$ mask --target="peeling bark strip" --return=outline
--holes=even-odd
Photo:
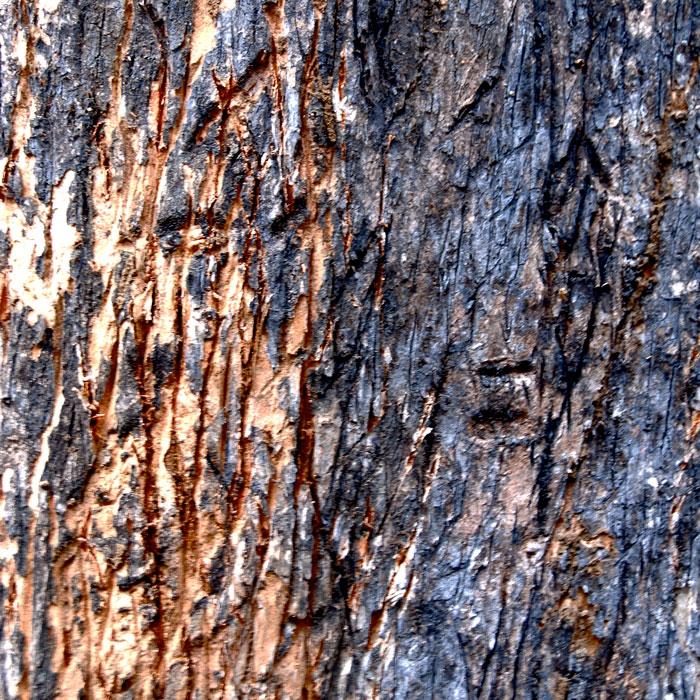
[[[0,697],[4,699],[307,699],[700,698],[699,523],[700,494],[700,87],[700,4],[691,1],[393,0],[2,0],[0,4],[0,603]]]

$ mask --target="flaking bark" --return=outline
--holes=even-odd
[[[699,211],[700,143],[698,68],[700,5],[692,0],[552,0],[276,0],[5,0],[0,3],[0,477],[0,697],[9,699],[296,699],[700,698],[699,538],[700,476]]]

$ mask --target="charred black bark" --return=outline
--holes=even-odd
[[[4,698],[404,698],[695,698],[700,696],[699,554],[698,550],[700,387],[699,87],[700,5],[686,0],[605,2],[337,0],[108,0],[8,0],[0,5],[0,473],[0,695]]]

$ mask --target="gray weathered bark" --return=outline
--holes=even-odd
[[[699,212],[700,130],[698,63],[700,4],[691,0],[479,0],[35,0],[1,0],[0,5],[0,321],[0,472],[0,696],[10,699],[419,698],[700,698],[699,538],[700,478]]]

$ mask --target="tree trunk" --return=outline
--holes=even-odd
[[[472,0],[1,0],[0,5],[0,320],[0,474],[0,686],[2,698],[167,700],[301,699],[700,698],[700,517],[700,330],[700,91],[698,85],[700,5],[692,0]]]

